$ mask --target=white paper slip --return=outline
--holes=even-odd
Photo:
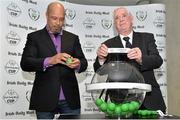
[[[127,53],[130,48],[108,48],[108,53]]]

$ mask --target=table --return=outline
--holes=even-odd
[[[59,119],[121,119],[117,117],[108,117],[104,115],[106,114],[82,114],[80,115],[61,115],[60,114]],[[122,118],[122,119],[176,119],[180,119],[180,116],[166,116],[162,117],[158,116],[153,117],[153,118],[149,116],[147,117],[137,116],[133,116],[129,118]]]

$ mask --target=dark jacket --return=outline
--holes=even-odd
[[[149,33],[147,33],[133,32],[133,39],[132,46],[140,48],[140,49],[142,53],[142,65],[139,64],[134,60],[127,61],[129,62],[135,66],[142,74],[146,83],[151,85],[152,87],[152,91],[146,94],[143,104],[146,108],[154,110],[160,110],[165,111],[166,109],[166,107],[161,93],[159,85],[156,80],[153,70],[160,67],[162,65],[163,61],[157,49],[157,48],[153,34]],[[119,36],[117,36],[115,37],[110,39],[104,42],[104,44],[106,44],[108,48],[122,48],[123,46]],[[99,63],[97,57],[96,60],[94,64],[94,68],[95,72],[101,65]],[[106,60],[105,63],[110,61],[111,60],[113,56],[112,55],[108,55]]]
[[[60,86],[62,86],[65,97],[71,108],[80,108],[80,100],[78,84],[75,74],[75,71],[62,64],[57,64],[53,66],[49,67],[44,71],[43,66],[43,62],[46,57],[50,57],[55,55],[56,54],[57,54],[55,47],[45,27],[44,29],[28,34],[27,38],[27,42],[24,49],[21,61],[21,66],[22,70],[30,72],[36,72],[35,77],[34,83],[31,96],[30,103],[30,109],[40,111],[51,111],[55,109],[58,103],[58,101],[60,90]],[[78,72],[82,72],[86,70],[87,66],[87,61],[82,51],[78,36],[64,30],[63,31],[63,32],[61,44],[61,52],[63,53],[67,53],[74,57],[79,59],[81,64],[81,65]]]

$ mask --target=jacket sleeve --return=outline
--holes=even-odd
[[[80,73],[86,70],[88,65],[88,63],[82,50],[81,45],[79,41],[79,37],[77,36],[73,46],[74,46],[75,52],[74,57],[79,59],[80,61],[80,67],[78,71],[78,73]]]
[[[23,50],[23,52],[21,60],[20,65],[22,69],[22,70],[30,72],[37,71],[43,71],[43,62],[45,58],[41,58],[37,57],[38,52],[37,54],[38,49],[36,45],[35,40],[32,36],[28,34],[27,39],[27,41]]]
[[[142,41],[145,41],[143,45],[142,56],[142,62],[141,71],[152,70],[158,68],[162,65],[163,61],[160,55],[159,54],[157,47],[156,43],[155,45],[155,40],[153,34],[146,34],[146,37],[143,38],[146,38]]]

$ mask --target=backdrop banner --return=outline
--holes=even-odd
[[[20,61],[22,54],[23,49],[26,42],[26,38],[28,33],[41,29],[46,25],[46,19],[45,14],[47,6],[52,0],[1,0],[0,5],[0,51],[0,68],[1,66],[0,75],[0,119],[7,119],[11,118],[22,119],[27,119],[35,118],[35,111],[29,110],[29,103],[34,77],[34,72],[25,72],[21,70],[20,65]],[[82,114],[87,114],[100,112],[95,105],[90,93],[86,92],[86,83],[90,83],[94,74],[93,67],[93,63],[95,60],[96,55],[96,51],[99,45],[104,41],[118,34],[114,31],[113,18],[113,10],[120,6],[104,6],[84,5],[76,4],[65,2],[60,2],[65,5],[66,13],[66,18],[64,30],[65,29],[78,35],[79,35],[80,40],[83,50],[88,61],[88,67],[86,71],[80,74],[75,74],[77,75],[79,84],[82,110],[81,110]],[[154,34],[159,51],[164,61],[162,66],[154,71],[158,82],[161,88],[164,99],[167,105],[167,88],[166,51],[166,47],[165,14],[166,16],[165,6],[162,4],[151,4],[147,5],[123,6],[129,9],[134,17],[134,31],[150,32]]]

